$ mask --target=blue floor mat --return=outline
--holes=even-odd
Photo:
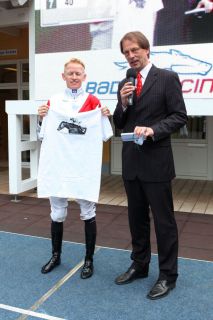
[[[51,255],[51,241],[48,239],[20,235],[9,233],[0,232],[0,260],[1,264],[0,281],[1,290],[0,291],[0,303],[26,309],[30,308],[35,302],[49,290],[62,278],[84,258],[85,250],[84,245],[64,242],[62,256],[63,258],[61,266],[55,269],[54,273],[50,273],[45,275],[41,274],[40,270],[42,265],[47,262]],[[17,319],[15,318],[0,318],[0,320]]]
[[[93,277],[84,281],[79,281],[79,274],[77,274],[71,279],[48,301],[41,307],[40,312],[51,310],[52,314],[63,317],[70,320],[72,319],[113,320],[132,320],[136,319],[151,320],[156,319],[161,320],[178,320],[183,319],[194,320],[213,319],[212,307],[213,287],[213,263],[184,259],[179,259],[179,269],[180,275],[177,284],[177,288],[169,295],[163,299],[155,301],[151,301],[146,298],[146,295],[156,280],[158,267],[157,256],[152,256],[151,268],[149,277],[145,279],[140,279],[130,284],[121,286],[117,286],[114,282],[115,277],[127,269],[130,264],[129,256],[131,254],[127,251],[107,249],[102,249],[95,255],[95,273]],[[67,297],[67,306],[66,313],[64,309],[65,297]]]
[[[95,271],[92,279],[80,280],[80,269],[71,277],[38,308],[35,312],[69,320],[133,320],[137,319],[148,320],[202,320],[206,319],[213,320],[212,302],[213,292],[213,263],[209,262],[179,258],[179,276],[176,289],[163,299],[152,301],[147,299],[146,295],[158,277],[158,263],[156,255],[152,255],[149,277],[145,279],[140,279],[128,285],[118,286],[114,283],[115,277],[126,270],[130,264],[130,251],[102,248],[95,254],[94,263]],[[1,266],[0,281],[1,285],[0,298],[0,303],[25,309],[29,309],[52,287],[84,258],[84,245],[67,242],[63,243],[63,254],[62,265],[49,274],[43,276],[40,272],[40,268],[50,254],[50,240],[46,239],[0,232],[0,256]],[[21,314],[0,310],[0,320],[18,319]],[[30,316],[26,319],[37,319]]]

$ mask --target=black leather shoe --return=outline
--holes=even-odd
[[[81,273],[81,277],[82,279],[86,279],[92,276],[93,274],[94,267],[93,266],[93,261],[91,260],[85,260],[85,262],[82,269]]]
[[[115,279],[115,283],[118,285],[126,284],[130,283],[135,280],[139,278],[144,278],[148,277],[148,268],[145,268],[147,269],[143,271],[136,269],[136,268],[134,264],[132,264],[128,270],[124,273],[119,276]]]
[[[158,280],[153,287],[149,293],[148,292],[147,298],[151,299],[153,300],[162,298],[168,295],[171,289],[175,288],[176,284],[175,282],[171,283],[170,283],[166,280]]]
[[[52,271],[56,266],[60,265],[61,262],[60,255],[59,253],[54,253],[49,261],[42,267],[41,272],[41,273],[45,274]]]

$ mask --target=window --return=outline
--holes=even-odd
[[[206,138],[206,117],[202,116],[189,116],[188,118],[188,122],[186,126],[182,128],[177,132],[172,135],[172,138],[175,139],[192,139],[201,140],[199,139],[205,140]]]
[[[5,65],[0,65],[0,83],[16,83],[17,81],[17,65],[15,64],[3,64]]]

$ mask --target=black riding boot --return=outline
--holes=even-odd
[[[93,257],[95,249],[96,238],[97,230],[95,217],[92,218],[84,221],[85,223],[85,233],[86,251],[85,262],[81,272],[81,278],[84,279],[91,277],[93,274]]]
[[[61,261],[60,257],[61,255],[62,242],[63,234],[63,222],[56,222],[52,221],[51,225],[51,229],[52,247],[52,256],[50,260],[42,267],[41,272],[45,274],[46,273],[51,272],[56,266],[60,265]]]

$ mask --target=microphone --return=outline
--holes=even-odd
[[[127,81],[132,83],[133,86],[135,86],[135,81],[137,77],[137,73],[135,69],[133,68],[131,68],[127,70],[126,75]],[[128,105],[131,106],[133,105],[133,93],[129,95],[128,98]]]

